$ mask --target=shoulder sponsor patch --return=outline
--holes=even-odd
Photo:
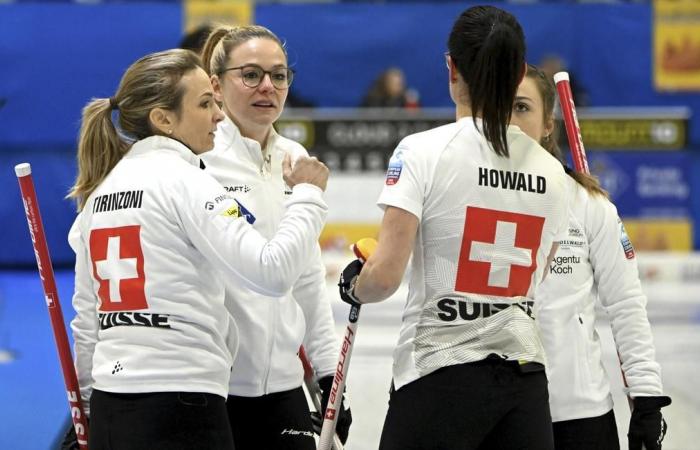
[[[402,171],[403,163],[403,153],[402,149],[397,149],[390,159],[386,176],[385,185],[395,185],[398,181],[400,177]]]
[[[237,206],[238,204],[240,214],[245,217],[245,218],[250,225],[254,224],[256,220],[255,216],[247,209],[244,207],[242,203],[238,200],[236,200]]]
[[[625,229],[624,225],[618,217],[618,222],[620,230],[620,241],[626,258],[631,260],[635,257],[635,253],[633,247]]]
[[[237,218],[241,216],[241,213],[238,204],[236,204],[226,209],[220,213],[221,216],[226,217],[230,217]]]
[[[252,225],[256,220],[255,216],[246,208],[242,204],[239,200],[235,200],[236,204],[226,209],[219,214],[224,217],[228,217],[237,218],[241,217],[245,218],[248,223]]]
[[[224,194],[214,197],[213,201],[209,201],[205,202],[205,209],[208,210],[213,210],[217,204],[226,200],[234,199],[230,195]]]

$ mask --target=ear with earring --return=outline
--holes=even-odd
[[[545,135],[543,138],[544,141],[547,142],[549,141],[551,135]]]
[[[167,132],[168,135],[172,135],[173,131],[172,129],[168,129]]]

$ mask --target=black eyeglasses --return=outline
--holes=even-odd
[[[235,70],[240,70],[243,83],[245,86],[253,88],[258,87],[266,74],[268,75],[272,84],[276,89],[281,90],[288,89],[294,79],[294,71],[287,67],[281,67],[268,71],[257,65],[253,64],[249,64],[243,66],[227,68],[222,71],[222,74],[228,71]]]

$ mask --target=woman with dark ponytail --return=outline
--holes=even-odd
[[[609,380],[601,360],[602,351],[595,325],[595,305],[597,300],[608,313],[623,372],[634,407],[629,426],[629,450],[640,450],[643,442],[647,450],[659,450],[667,427],[659,409],[671,403],[670,397],[663,396],[660,368],[656,361],[651,331],[645,308],[646,298],[641,288],[635,255],[615,208],[596,178],[567,168],[570,196],[568,236],[560,243],[555,259],[549,268],[549,275],[536,292],[540,330],[547,357],[547,371],[556,450],[584,450],[589,449],[620,450]],[[563,163],[564,159],[556,143],[556,126],[554,120],[555,89],[553,81],[535,66],[529,66],[526,76],[520,85],[513,109],[512,124],[517,125]]]
[[[385,210],[375,253],[363,265],[355,260],[341,273],[340,296],[348,303],[369,303],[384,300],[397,289],[412,253],[410,284],[398,345],[394,353],[393,383],[380,446],[380,450],[433,449],[553,449],[543,351],[534,317],[534,293],[567,227],[566,175],[557,160],[516,127],[509,126],[516,89],[526,70],[523,29],[512,15],[492,6],[475,6],[464,11],[455,22],[448,41],[447,65],[450,94],[457,107],[455,123],[404,138],[390,160],[385,186],[377,204]]]

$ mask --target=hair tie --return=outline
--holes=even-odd
[[[110,97],[109,100],[110,107],[112,110],[119,109],[118,104],[118,103],[115,97]]]

